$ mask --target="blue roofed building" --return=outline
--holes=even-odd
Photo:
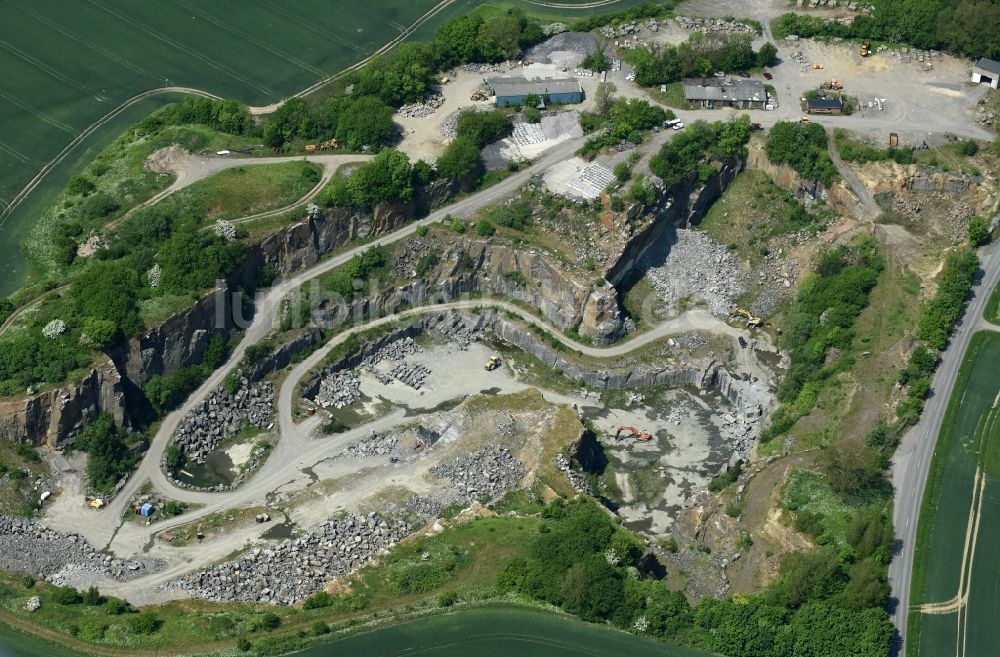
[[[491,78],[486,81],[487,86],[495,98],[495,106],[504,107],[515,105],[524,105],[526,100],[530,96],[537,96],[543,104],[570,104],[583,102],[584,92],[578,80],[574,78],[538,78],[530,79],[520,76]]]

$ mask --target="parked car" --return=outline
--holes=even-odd
[[[774,78],[773,77],[772,73],[768,71],[763,71],[763,75],[767,80],[771,80]]]

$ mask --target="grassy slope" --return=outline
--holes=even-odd
[[[990,406],[996,394],[996,381],[991,371],[1000,353],[1000,335],[981,331],[973,337],[959,372],[939,433],[927,481],[918,522],[910,601],[911,607],[927,602],[942,602],[956,593],[972,481],[977,459],[973,450],[968,449],[981,417]],[[933,654],[933,650],[952,645],[955,636],[939,636],[948,631],[954,632],[954,615],[928,616],[911,611],[908,624],[907,655]],[[990,560],[995,554],[980,546],[980,554]],[[927,649],[918,651],[926,638],[933,642]],[[992,532],[987,518],[986,535]],[[934,638],[946,640],[941,645]]]

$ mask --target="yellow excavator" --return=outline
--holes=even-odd
[[[734,312],[737,314],[746,318],[748,327],[759,328],[764,324],[762,318],[754,316],[747,310],[742,308],[737,307]]]
[[[859,55],[862,57],[868,57],[870,53],[870,41],[864,40],[861,44],[859,51]]]
[[[498,368],[501,364],[501,358],[497,355],[491,355],[487,360],[483,368],[488,371],[492,371]]]

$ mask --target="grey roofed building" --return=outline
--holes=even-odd
[[[745,109],[763,109],[767,101],[767,94],[762,81],[738,78],[706,78],[704,79],[684,79],[683,84],[685,97],[690,107],[702,106],[733,107]]]
[[[1000,63],[991,59],[986,58],[982,58],[973,66],[972,81],[975,83],[980,83],[987,84],[995,89],[1000,88]]]
[[[490,78],[485,82],[496,98],[496,105],[500,107],[523,104],[528,96],[533,95],[553,103],[577,103],[583,101],[583,90],[578,80],[574,78],[561,78],[557,79],[547,78],[528,79],[520,76]]]

